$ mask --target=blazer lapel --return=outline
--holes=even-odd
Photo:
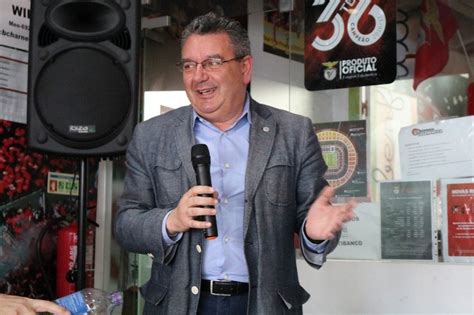
[[[178,157],[181,161],[187,175],[188,179],[192,186],[196,185],[196,181],[195,174],[192,164],[191,159],[191,147],[195,144],[195,140],[193,130],[193,120],[192,109],[189,105],[184,113],[184,114],[176,119],[175,136],[176,145],[178,153]]]
[[[253,198],[257,187],[262,178],[264,172],[272,150],[276,133],[276,123],[271,113],[264,107],[252,100],[250,105],[252,124],[250,130],[250,142],[245,182],[246,188],[245,187],[246,193],[245,198],[250,202]],[[244,235],[246,235],[248,228],[251,216],[252,207],[245,207],[244,226]]]

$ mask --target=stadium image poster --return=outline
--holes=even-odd
[[[305,0],[305,48],[304,53],[305,75],[305,87],[309,90],[321,90],[381,84],[392,83],[396,76],[396,1],[380,0],[356,0],[352,1],[340,0]]]
[[[328,167],[325,177],[329,184],[336,189],[336,197],[366,197],[368,192],[367,187],[367,169],[366,146],[367,137],[365,120],[359,120],[355,121],[350,121],[323,123],[314,124],[314,130],[317,136],[321,146],[323,157]]]

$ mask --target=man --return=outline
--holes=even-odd
[[[175,110],[140,124],[136,129],[127,153],[128,170],[116,225],[116,237],[123,247],[131,252],[148,253],[154,257],[150,281],[141,289],[146,302],[144,314],[268,314],[301,313],[303,304],[310,296],[299,284],[293,244],[293,233],[298,232],[302,240],[302,251],[305,259],[317,269],[324,263],[326,255],[335,248],[343,223],[351,219],[353,205],[331,206],[330,201],[333,191],[322,177],[327,168],[322,158],[321,150],[309,119],[257,103],[245,92],[251,78],[253,63],[248,35],[237,22],[209,13],[192,21],[183,32],[180,68],[183,73],[184,86],[192,105]],[[197,143],[204,143],[209,147],[211,159],[211,174],[213,187],[197,186],[191,159],[191,147]],[[204,215],[216,215],[219,237],[214,240],[204,240],[202,230],[211,224],[197,219]],[[200,197],[204,193],[215,197]]]
[[[32,299],[19,296],[0,294],[0,314],[5,315],[15,315],[19,314],[24,315],[34,315],[40,312],[46,312],[59,315],[69,315],[70,313],[65,309],[61,306],[52,302],[44,300],[36,299]]]

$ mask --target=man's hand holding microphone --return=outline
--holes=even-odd
[[[212,188],[210,172],[210,156],[208,148],[205,144],[197,144],[192,147],[191,157],[193,166],[196,174],[196,179],[197,185],[188,190],[181,198],[177,207],[173,209],[166,223],[167,233],[172,236],[178,233],[187,231],[192,228],[203,229],[205,238],[209,240],[214,239],[218,236],[216,220],[216,211],[215,207],[218,202],[218,193]]]

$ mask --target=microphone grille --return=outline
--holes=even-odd
[[[210,156],[208,147],[204,144],[197,144],[192,147],[191,154],[191,158],[193,166],[195,166],[201,164],[210,164]]]

